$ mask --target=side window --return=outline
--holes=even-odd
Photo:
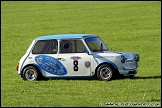
[[[85,46],[81,40],[78,40],[75,42],[76,46],[75,52],[80,53],[85,53],[85,50],[87,53],[87,50]]]
[[[82,41],[78,39],[73,39],[75,40],[61,40],[60,45],[60,53],[84,53],[84,52],[86,49]]]
[[[39,40],[41,41],[37,41],[32,51],[32,54],[56,54],[58,50],[57,51],[58,47],[57,48],[58,44],[57,40]]]
[[[72,53],[73,51],[73,45],[74,47],[72,40],[61,40],[60,43],[60,53]]]

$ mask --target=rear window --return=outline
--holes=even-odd
[[[58,50],[58,45],[57,47],[58,43],[57,40],[39,40],[41,41],[37,41],[32,51],[32,54],[56,54]]]

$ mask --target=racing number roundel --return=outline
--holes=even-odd
[[[79,70],[78,65],[78,60],[82,58],[78,56],[73,56],[69,59],[73,59],[74,60],[73,63],[74,67],[73,68],[74,71],[78,71]]]

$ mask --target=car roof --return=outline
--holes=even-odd
[[[37,38],[34,39],[36,40],[43,40],[56,39],[79,39],[89,37],[99,37],[97,35],[93,34],[59,34],[55,35],[51,35],[45,36],[41,36]]]

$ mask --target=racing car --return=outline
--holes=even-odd
[[[34,39],[24,55],[22,57],[18,63],[16,67],[16,70],[23,80],[30,80],[28,81],[38,80],[42,78],[42,77],[47,78],[52,78],[85,77],[91,77],[95,76],[100,80],[105,81],[109,81],[118,74],[126,76],[134,76],[138,71],[138,63],[140,58],[138,53],[132,52],[123,52],[113,51],[109,50],[99,36],[94,34],[57,34],[55,35],[41,36]]]

